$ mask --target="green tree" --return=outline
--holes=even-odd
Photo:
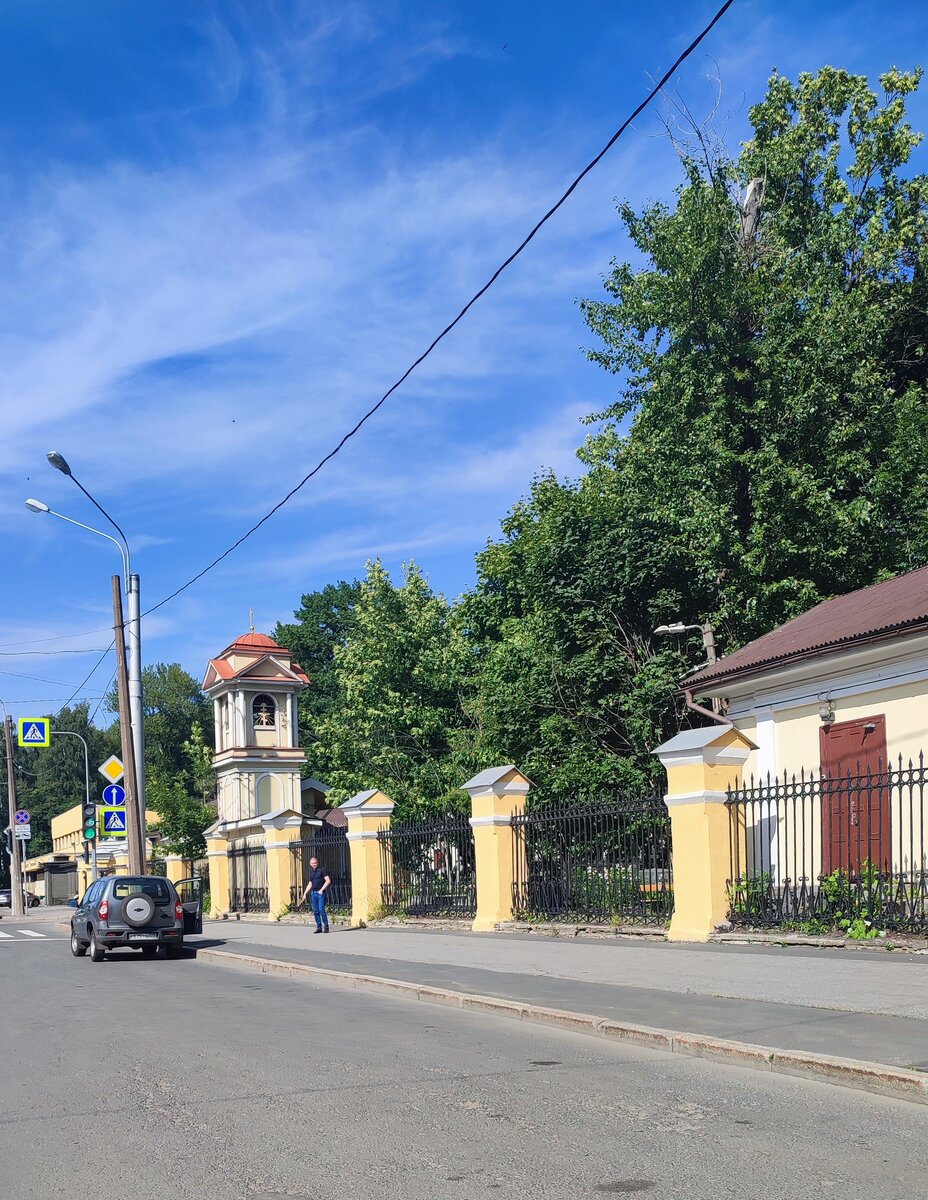
[[[625,521],[614,490],[614,472],[600,470],[574,486],[547,476],[535,481],[531,493],[503,523],[504,540],[489,546],[478,558],[478,585],[462,605],[462,619],[477,648],[479,680],[475,701],[487,761],[516,762],[536,784],[535,803],[554,798],[577,803],[649,786],[658,771],[650,749],[679,727],[680,717],[674,684],[684,668],[683,659],[666,644],[655,654],[649,636],[652,626],[646,580],[630,567],[637,531]]]
[[[340,799],[369,786],[379,786],[395,800],[399,815],[461,806],[465,796],[458,790],[475,760],[475,728],[466,711],[468,649],[453,610],[441,595],[433,593],[415,563],[405,567],[403,584],[397,588],[379,562],[373,562],[359,587],[353,611],[353,624],[344,643],[333,648],[340,702],[319,720],[316,750],[327,782],[333,786],[333,798]]]
[[[620,377],[622,393],[580,453],[589,472],[573,484],[542,477],[503,524],[503,539],[479,555],[477,589],[464,606],[479,665],[478,717],[494,758],[517,761],[537,783],[537,796],[576,800],[643,783],[656,771],[650,748],[685,720],[675,681],[702,656],[698,638],[682,646],[690,662],[650,636],[655,625],[678,618],[715,621],[723,650],[732,650],[820,600],[928,562],[928,407],[926,403],[926,179],[903,174],[918,136],[905,123],[905,101],[920,79],[893,71],[882,78],[879,98],[863,78],[828,68],[792,83],[775,75],[763,102],[750,110],[755,134],[735,161],[699,139],[683,156],[684,179],[673,203],[619,209],[639,261],[613,264],[606,302],[585,301],[581,310],[602,343],[590,357]]]
[[[148,807],[159,814],[159,820],[151,831],[160,835],[159,850],[181,855],[185,860],[196,860],[205,854],[204,830],[215,820],[215,782],[211,765],[212,753],[204,738],[202,727],[196,724],[183,747],[186,765],[182,771],[169,774],[155,766],[150,770],[147,794]]]
[[[928,282],[925,271],[927,179],[902,173],[920,137],[905,120],[905,102],[921,78],[894,70],[882,76],[879,97],[864,78],[830,67],[792,82],[774,75],[764,100],[749,111],[754,133],[735,162],[720,154],[684,155],[685,178],[673,207],[653,203],[640,214],[623,204],[620,216],[645,265],[616,264],[606,286],[613,299],[582,305],[590,327],[603,341],[590,357],[622,377],[622,394],[584,450],[586,463],[614,471],[618,504],[647,540],[640,566],[657,592],[666,587],[684,606],[679,616],[714,618],[729,650],[825,598],[928,562],[928,411],[925,401]]]
[[[195,726],[199,726],[206,741],[211,742],[213,735],[213,712],[211,703],[201,689],[199,681],[176,663],[158,663],[142,668],[144,707],[146,779],[156,773],[167,779],[185,774],[189,767],[186,744],[190,739]],[[118,696],[114,688],[107,700],[111,711],[118,714]],[[114,724],[115,736],[119,737],[119,720]]]
[[[295,623],[278,623],[274,635],[275,641],[289,649],[310,679],[310,686],[300,694],[299,705],[301,743],[307,754],[309,772],[316,775],[321,769],[316,755],[317,729],[320,721],[341,703],[342,696],[340,680],[335,664],[335,647],[343,646],[354,626],[354,611],[361,588],[359,581],[340,581],[315,592],[303,594],[300,608],[295,611]]]
[[[32,857],[47,853],[52,849],[50,824],[52,818],[85,800],[85,768],[83,748],[78,738],[53,734],[49,748],[26,749],[15,746],[14,753],[17,770],[18,803],[30,811],[33,837],[28,843],[27,856]],[[91,797],[98,802],[102,783],[96,768],[118,749],[118,738],[111,729],[101,730],[90,723],[88,702],[81,702],[50,716],[54,729],[79,734],[88,744]]]

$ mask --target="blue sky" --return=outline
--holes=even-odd
[[[97,513],[44,456],[54,447],[127,531],[147,608],[205,565],[288,491],[417,355],[601,146],[718,5],[458,0],[392,3],[148,0],[5,0],[0,16],[0,287],[3,291],[0,478],[4,570],[0,586],[0,696],[13,714],[52,710],[68,699],[109,642],[109,576],[119,561],[108,543],[22,506],[29,495],[93,526]],[[609,404],[617,383],[583,358],[588,337],[575,302],[598,293],[611,258],[626,254],[614,200],[669,197],[679,174],[657,107],[641,118],[502,280],[338,459],[222,566],[143,623],[144,661],[179,661],[193,674],[247,626],[251,606],[260,630],[290,617],[303,592],[362,574],[366,559],[379,555],[394,574],[411,557],[449,597],[473,584],[475,554],[540,469],[575,475],[582,416]],[[828,63],[871,74],[919,65],[928,19],[919,3],[737,2],[681,73],[677,85],[697,113],[709,110],[720,77],[729,142],[735,145],[773,67],[790,76]],[[97,702],[114,671],[111,654],[79,693]],[[928,88],[910,107],[917,127],[928,128]]]

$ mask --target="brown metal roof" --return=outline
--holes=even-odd
[[[757,672],[765,666],[823,654],[840,647],[887,637],[898,632],[915,632],[921,627],[928,627],[928,566],[824,602],[720,660],[710,668],[706,668],[685,679],[686,688],[694,688]]]

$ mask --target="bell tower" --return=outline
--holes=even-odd
[[[215,751],[212,764],[217,776],[217,824],[230,832],[261,829],[262,817],[284,811],[301,812],[300,773],[305,760],[298,738],[297,696],[310,681],[288,652],[270,637],[251,629],[209,662],[202,688],[214,702],[215,730]]]

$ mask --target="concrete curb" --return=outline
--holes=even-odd
[[[922,1104],[928,1104],[928,1074],[870,1062],[748,1044],[707,1036],[613,1021],[596,1016],[461,992],[398,980],[213,949],[198,949],[196,957],[217,965],[274,975],[305,982],[329,982],[362,990],[400,995],[406,998],[552,1026],[588,1035],[629,1042],[640,1047],[814,1080]]]

